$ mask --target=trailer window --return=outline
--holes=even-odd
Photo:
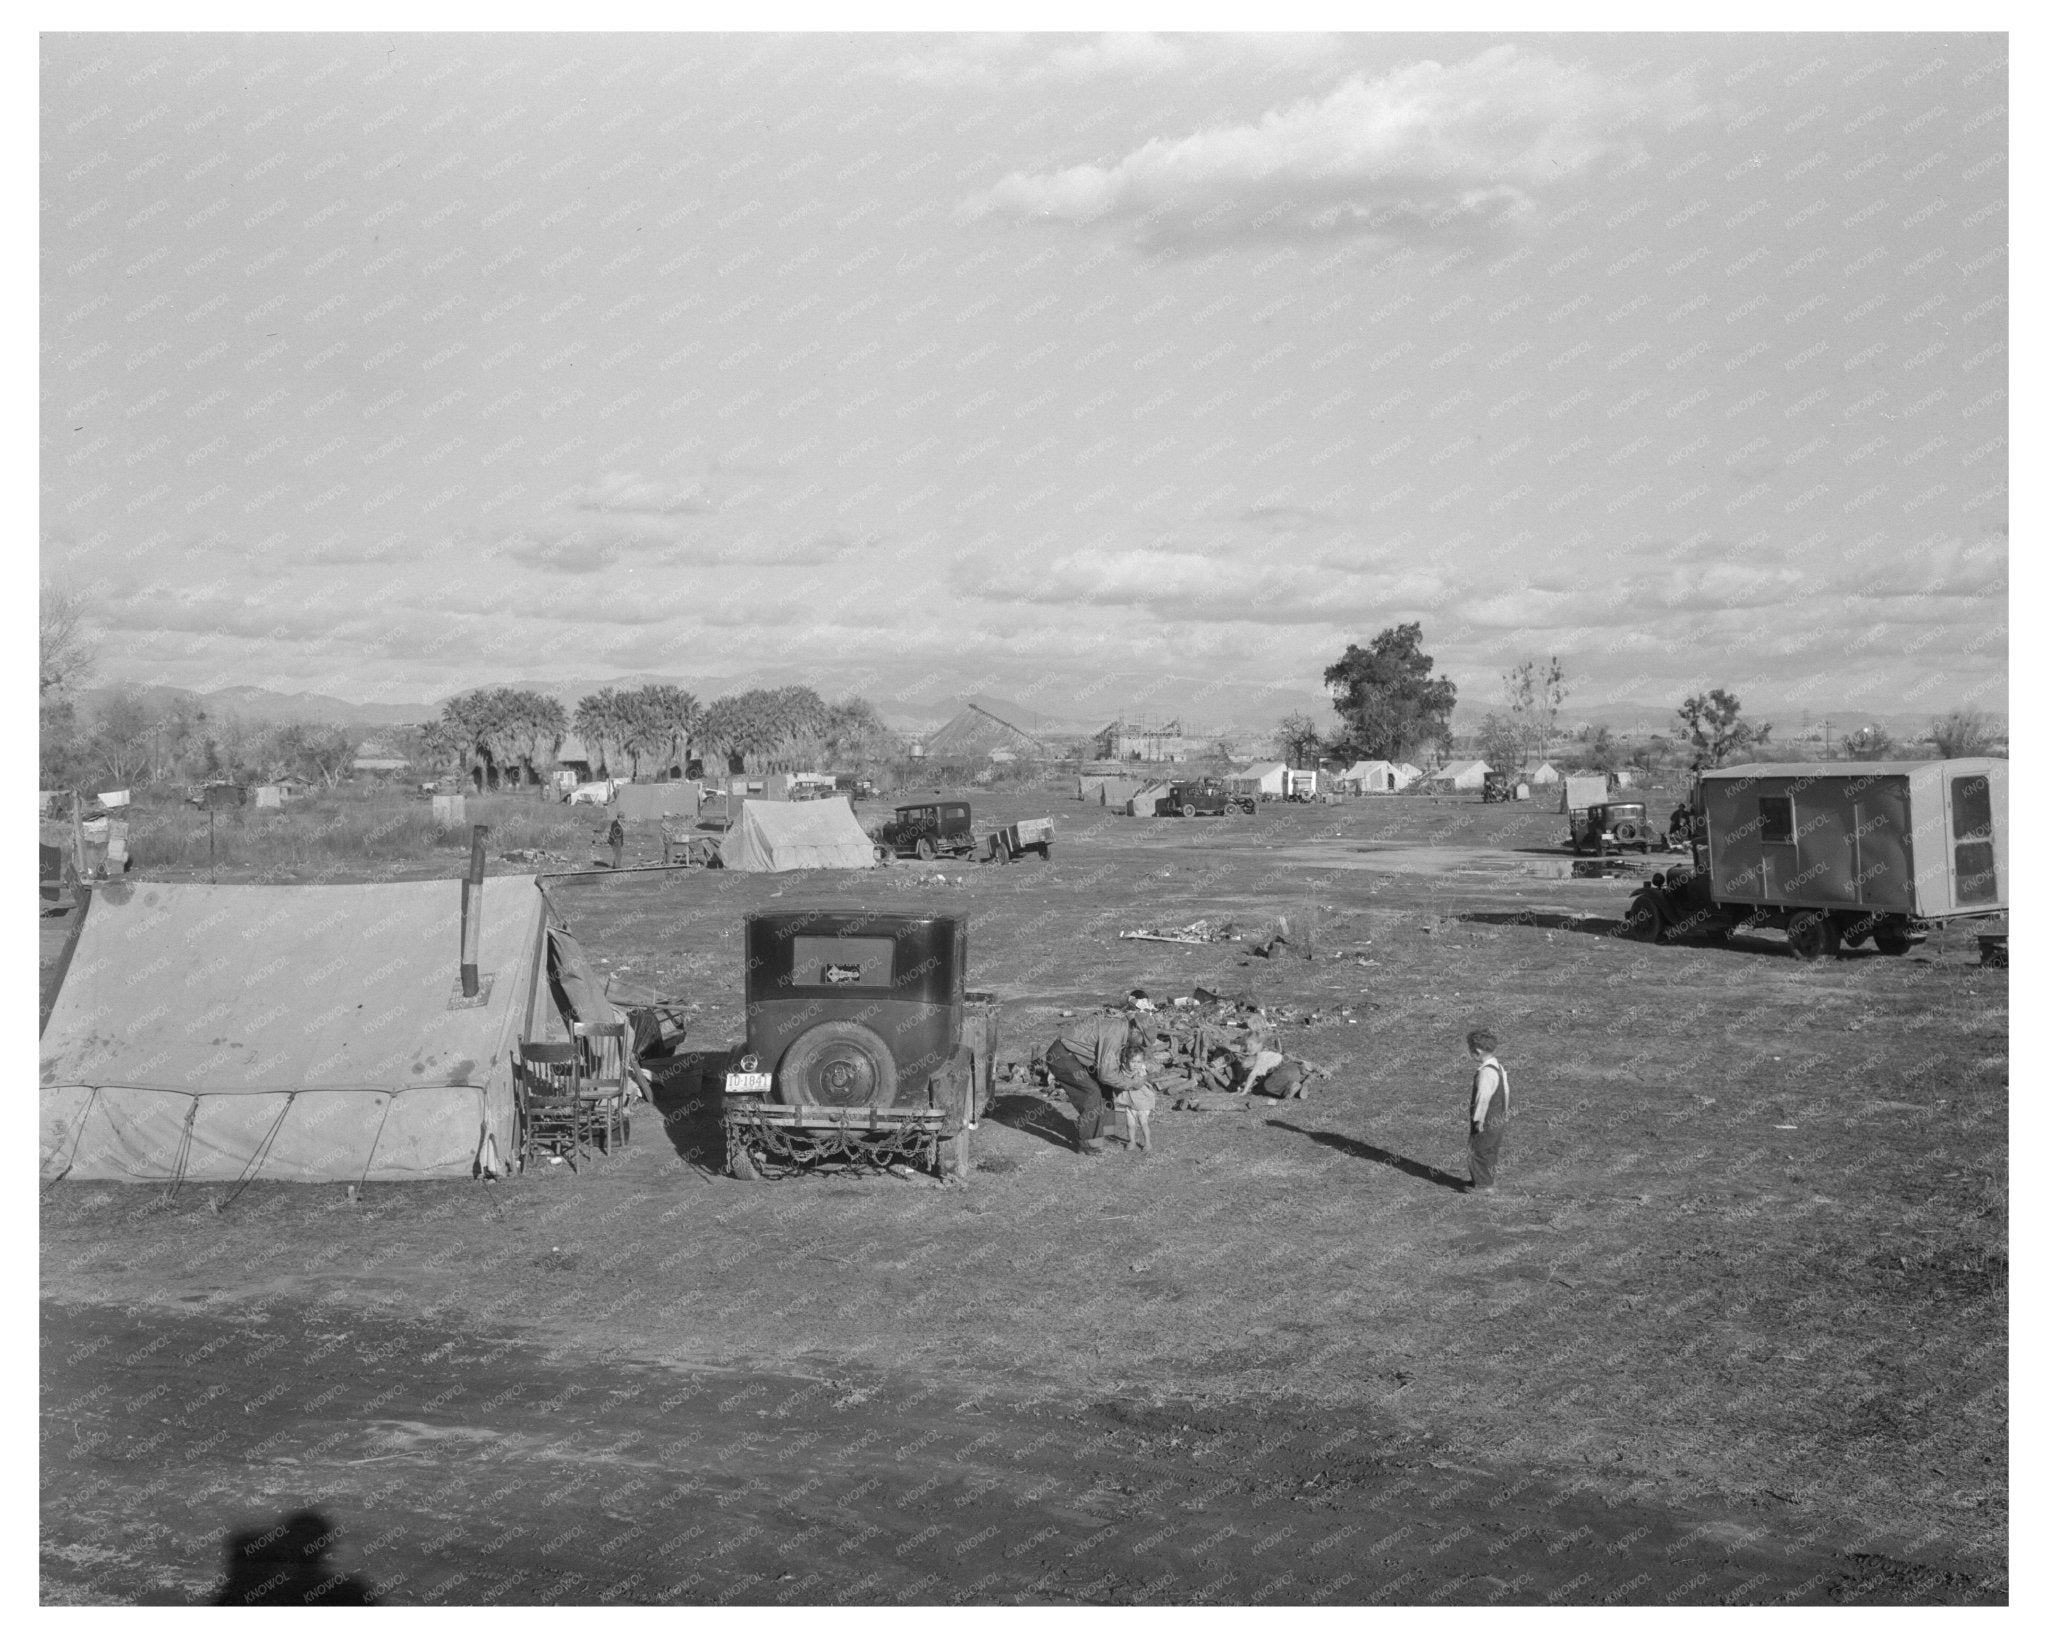
[[[1758,800],[1759,833],[1761,842],[1791,844],[1796,841],[1793,800],[1790,796],[1760,796]]]
[[[1994,853],[1992,812],[1988,778],[1978,775],[1953,779],[1951,789],[1952,821],[1955,839],[1955,866],[1958,903],[1992,903],[1998,895]]]

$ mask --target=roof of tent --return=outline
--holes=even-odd
[[[720,861],[727,869],[772,872],[821,868],[866,869],[875,866],[875,846],[854,817],[848,800],[842,796],[798,803],[747,801],[737,823],[721,845]]]
[[[479,943],[480,998],[460,995],[461,882],[456,880],[312,887],[125,884],[93,892],[41,1040],[43,1166],[79,1177],[318,1180],[466,1175],[509,1167],[515,1143],[511,1059],[541,989],[535,971],[548,905],[533,877],[497,877],[484,885]]]

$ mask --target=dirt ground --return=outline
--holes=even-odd
[[[563,879],[552,892],[583,941],[630,982],[689,997],[692,1048],[738,1040],[740,916],[811,903],[966,911],[972,985],[1002,996],[1002,1057],[1022,1062],[1074,1011],[1142,986],[1157,998],[1206,988],[1318,1010],[1287,1045],[1339,1070],[1306,1098],[1243,1114],[1159,1113],[1150,1155],[1075,1156],[1068,1107],[1013,1089],[980,1128],[967,1183],[833,1176],[750,1186],[718,1176],[718,1130],[687,1062],[617,1158],[485,1184],[180,1190],[59,1183],[42,1197],[42,1572],[47,1603],[194,1602],[222,1591],[227,1536],[314,1507],[334,1530],[328,1563],[403,1603],[1360,1603],[1419,1604],[2004,1603],[2007,1583],[2006,980],[1956,931],[1907,956],[1795,963],[1778,935],[1655,950],[1614,937],[1628,881],[1571,878],[1554,811],[1407,797],[1269,810],[1249,819],[1127,820],[1066,800],[973,793],[979,822],[1052,813],[1061,827],[1050,863],[904,865],[841,879],[640,872]],[[1499,1197],[1463,1194],[1467,1028],[1497,1030],[1515,1094]],[[1243,930],[1315,905],[1315,960],[1118,939],[1119,931],[1229,917]]]

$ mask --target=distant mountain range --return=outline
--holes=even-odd
[[[1319,723],[1334,722],[1328,695],[1308,689],[1219,690],[1213,680],[1143,673],[1106,673],[1085,683],[1064,677],[1044,685],[962,695],[938,687],[912,694],[863,693],[892,730],[929,734],[973,702],[1032,736],[1062,741],[1089,735],[1120,718],[1154,727],[1178,719],[1188,735],[1268,736],[1283,716],[1299,711]],[[369,729],[426,721],[438,716],[441,702],[356,702],[324,694],[235,686],[206,692],[151,684],[122,690],[110,685],[82,691],[81,701],[90,713],[117,691],[134,692],[151,712],[169,711],[174,704],[247,719]],[[830,699],[860,691],[850,677],[836,684],[830,675],[785,665],[712,680],[646,673],[565,681],[519,680],[508,685],[553,695],[572,709],[577,700],[606,686],[628,689],[660,682],[689,688],[701,700],[746,689],[808,683]],[[1936,708],[1910,713],[1810,709],[1779,713],[1765,707],[1747,714],[1773,723],[1778,744],[1818,734],[1825,719],[1838,737],[1875,721],[1900,738],[1918,738]],[[1621,735],[1676,732],[1672,708],[1638,701],[1568,699],[1560,719],[1566,730],[1581,722],[1606,725]],[[1493,703],[1461,701],[1453,728],[1469,734]],[[2003,728],[2005,716],[1990,713]]]

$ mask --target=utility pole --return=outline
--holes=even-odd
[[[1831,724],[1829,719],[1824,718],[1822,722],[1824,733],[1824,761],[1831,761]]]

